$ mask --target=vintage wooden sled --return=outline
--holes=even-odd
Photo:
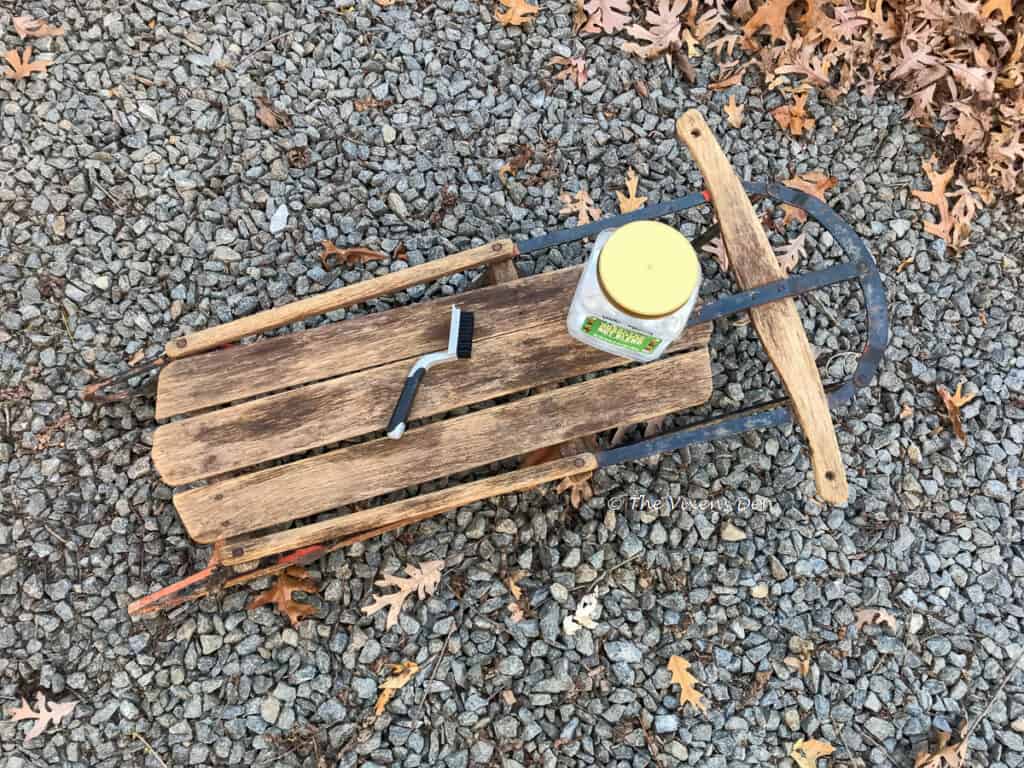
[[[677,121],[677,135],[695,157],[708,189],[612,218],[518,242],[502,240],[173,339],[161,356],[88,388],[84,396],[103,403],[126,398],[147,374],[158,371],[152,462],[166,484],[179,487],[173,502],[191,539],[215,547],[208,567],[131,604],[130,614],[146,614],[315,559],[344,546],[474,502],[589,473],[599,468],[795,420],[809,445],[817,492],[829,504],[847,501],[847,482],[830,412],[871,381],[888,340],[887,299],[875,263],[861,238],[824,203],[786,186],[740,181],[699,113],[690,111]],[[741,292],[700,305],[683,335],[660,361],[637,366],[570,339],[564,320],[581,267],[519,278],[512,260],[637,220],[659,218],[711,202],[718,221],[701,239],[720,230]],[[712,320],[746,310],[786,390],[786,398],[608,450],[589,450],[583,440],[603,431],[691,408],[709,400],[712,388],[708,343]],[[851,279],[860,283],[867,312],[867,343],[852,378],[824,389],[793,296]],[[747,194],[800,208],[830,232],[849,259],[829,268],[787,277],[775,256]],[[438,367],[414,403],[410,430],[398,441],[382,434],[412,359],[445,346],[449,309],[454,301],[477,317],[472,364]],[[468,292],[242,344],[243,339],[326,312],[353,306],[455,273],[486,267],[492,284]],[[550,459],[531,466],[508,466],[517,456],[550,448]],[[460,483],[459,477],[488,468],[493,475]],[[339,514],[336,510],[373,501],[375,506]],[[410,495],[428,483],[442,486]]]

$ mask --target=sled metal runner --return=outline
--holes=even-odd
[[[132,603],[128,611],[135,616],[162,610],[250,580],[309,563],[343,547],[476,501],[591,472],[598,468],[673,451],[692,445],[797,421],[810,445],[818,493],[830,503],[842,503],[846,480],[841,464],[829,464],[828,441],[809,433],[818,427],[835,442],[830,415],[808,417],[807,395],[797,390],[807,381],[815,384],[829,410],[846,404],[873,379],[888,341],[888,317],[884,288],[874,260],[860,236],[828,206],[803,192],[773,183],[743,182],[743,205],[735,204],[735,196],[706,164],[716,162],[712,150],[701,156],[710,132],[702,121],[686,123],[690,113],[679,120],[677,131],[697,158],[709,189],[582,226],[564,229],[513,244],[501,241],[339,290],[354,300],[321,311],[349,305],[472,267],[487,266],[495,286],[458,295],[459,302],[484,301],[473,296],[489,291],[486,301],[499,304],[503,295],[558,281],[571,286],[572,269],[530,278],[516,279],[512,259],[593,237],[602,230],[639,220],[658,219],[714,203],[726,246],[742,287],[745,278],[748,288],[705,303],[694,312],[675,355],[663,361],[620,371],[619,363],[589,361],[583,372],[610,366],[617,371],[584,384],[572,384],[546,393],[543,380],[526,400],[553,407],[566,403],[573,392],[605,392],[612,381],[635,382],[632,386],[643,388],[641,375],[659,376],[657,389],[699,390],[691,398],[674,402],[644,391],[651,413],[674,413],[705,401],[710,395],[710,364],[706,346],[710,321],[738,313],[790,304],[795,297],[851,280],[859,284],[866,313],[866,342],[852,377],[822,389],[818,369],[804,357],[798,365],[784,359],[796,344],[774,340],[765,346],[787,392],[787,397],[696,423],[672,432],[605,450],[590,450],[568,433],[551,442],[561,446],[561,456],[534,466],[525,466],[480,480],[464,482],[362,510],[309,523],[311,516],[352,502],[347,496],[329,508],[344,480],[328,481],[323,496],[310,500],[298,493],[288,504],[296,507],[295,517],[262,521],[245,530],[229,508],[252,499],[249,483],[265,489],[291,471],[298,480],[303,467],[330,472],[333,462],[358,475],[361,462],[386,476],[390,462],[401,468],[401,447],[382,447],[372,441],[265,470],[256,469],[240,477],[211,468],[205,477],[202,466],[184,460],[171,471],[168,458],[153,462],[169,484],[173,475],[186,483],[209,476],[211,486],[192,486],[175,496],[175,503],[190,535],[199,542],[215,544],[209,565],[201,571]],[[733,214],[745,205],[748,210],[734,215],[756,220],[747,196],[800,208],[827,230],[844,253],[846,259],[827,268],[751,285],[750,271],[742,275],[745,241],[736,236]],[[286,304],[288,319],[270,315],[274,310],[246,318],[236,329],[233,322],[172,341],[158,358],[88,388],[85,397],[100,402],[120,401],[145,384],[147,375],[179,360],[227,357],[248,352],[234,343],[252,334],[254,328],[265,330],[291,322],[306,310]],[[412,429],[401,442],[414,450],[417,433],[446,437],[461,434],[456,428],[486,428],[486,418],[524,412],[513,402]],[[178,422],[172,422],[172,428],[221,417],[225,410],[211,410],[201,394],[194,408],[196,414]],[[270,404],[295,393],[263,395],[255,389],[241,394],[256,401],[257,406],[227,404],[226,411],[258,407],[261,396]],[[754,324],[763,341],[784,323],[766,315]],[[268,559],[272,562],[243,573],[234,573],[232,566],[261,563]],[[608,428],[604,423],[580,416],[580,427]],[[414,479],[403,487],[421,486],[416,466],[408,465]],[[614,418],[639,420],[637,411],[608,416]],[[512,456],[501,454],[472,465],[479,466]],[[308,385],[305,389],[333,386],[329,381]],[[465,468],[452,464],[450,475],[459,475]],[[372,318],[413,309],[406,308],[368,316]],[[363,463],[362,450],[378,458]],[[206,520],[210,514],[220,521],[219,528]],[[282,530],[279,524],[295,520],[295,526]],[[322,309],[327,296],[314,298]],[[809,348],[801,325],[800,341]],[[158,418],[164,381],[158,394]],[[401,479],[387,488],[403,488]],[[315,512],[303,515],[303,504]],[[344,326],[357,320],[346,320],[334,325]],[[477,313],[486,325],[487,313]],[[220,530],[228,531],[223,537],[213,535]],[[248,346],[257,351],[262,341]],[[489,343],[503,344],[502,336]],[[539,324],[541,331],[555,326]],[[520,334],[529,342],[529,332]],[[272,353],[278,346],[267,344]]]

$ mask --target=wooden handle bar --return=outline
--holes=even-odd
[[[847,480],[827,400],[810,346],[793,299],[788,298],[750,309],[752,322],[790,398],[795,416],[808,441],[818,494],[829,504],[842,504],[848,500]],[[737,281],[745,291],[785,277],[752,205],[746,195],[739,179],[700,112],[690,109],[676,123],[677,138],[686,145],[701,171],[718,219],[724,243]]]
[[[314,316],[361,303],[380,296],[390,294],[464,270],[510,259],[518,253],[512,240],[503,239],[405,269],[374,279],[346,286],[309,297],[171,340],[166,347],[166,355],[173,359],[196,354]]]

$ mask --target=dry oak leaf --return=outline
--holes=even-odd
[[[794,104],[785,104],[772,110],[772,115],[780,127],[797,137],[814,130],[816,123],[815,119],[809,116],[805,110],[807,93],[794,95]]]
[[[679,685],[681,690],[680,695],[680,706],[689,703],[703,713],[707,714],[707,706],[703,699],[702,694],[694,688],[698,681],[689,671],[690,663],[682,657],[673,655],[670,658],[667,666],[672,675],[671,682]]]
[[[702,246],[702,251],[711,255],[715,260],[723,274],[728,274],[730,264],[728,254],[723,241],[721,237],[716,237],[711,240]]]
[[[1009,20],[1012,16],[1012,0],[987,0],[980,9],[980,14],[982,18],[988,18],[998,11],[1002,13],[1004,22]],[[1020,40],[1020,36],[1018,36],[1018,43]]]
[[[593,473],[589,472],[566,477],[560,481],[555,490],[558,495],[566,492],[570,492],[570,503],[574,509],[578,509],[585,502],[590,500],[593,496],[593,491],[590,483],[590,479]]]
[[[865,625],[872,624],[885,624],[893,631],[897,631],[897,620],[895,616],[887,610],[878,608],[859,609],[855,614],[856,621],[855,627],[859,632]]]
[[[753,62],[747,61],[729,75],[717,81],[710,83],[708,87],[714,91],[719,91],[727,89],[742,82],[743,76],[746,70]]]
[[[284,112],[275,108],[267,98],[258,95],[254,100],[257,106],[256,117],[260,123],[269,129],[275,131],[282,127],[291,127],[292,123],[291,118]]]
[[[248,608],[253,609],[272,603],[280,613],[287,615],[293,627],[298,625],[302,618],[316,613],[316,606],[296,601],[292,598],[293,592],[316,593],[319,589],[319,585],[313,580],[309,578],[305,569],[300,567],[291,567],[278,576],[273,586],[262,592],[249,603]]]
[[[727,116],[728,121],[731,126],[738,129],[742,126],[745,106],[736,102],[735,95],[730,95],[728,102],[723,108]]]
[[[380,587],[395,587],[399,591],[386,595],[373,595],[373,603],[361,609],[364,614],[370,615],[387,606],[386,630],[397,624],[405,600],[415,591],[420,600],[433,593],[439,583],[444,560],[431,560],[418,565],[408,565],[404,567],[407,577],[400,577],[389,573],[374,583]]]
[[[825,203],[825,194],[838,184],[838,179],[828,175],[821,171],[817,170],[801,174],[782,182],[786,186],[801,191],[814,197]],[[784,226],[794,220],[802,223],[808,221],[806,212],[793,206],[783,205],[784,217],[782,224]]]
[[[563,205],[559,212],[561,215],[570,214],[576,214],[579,225],[584,225],[601,218],[602,212],[595,204],[586,190],[580,190],[574,194],[567,192],[560,193],[559,198]]]
[[[31,720],[36,721],[26,735],[24,740],[25,744],[45,732],[49,724],[58,725],[63,718],[71,714],[78,702],[47,702],[45,695],[41,692],[36,692],[36,706],[39,711],[33,711],[26,700],[22,698],[20,707],[7,709],[12,721]]]
[[[29,16],[16,16],[12,20],[15,33],[23,40],[27,38],[36,38],[54,36],[63,36],[65,32],[63,27],[51,26],[47,21],[39,19],[35,19]]]
[[[831,755],[834,751],[834,747],[827,742],[814,739],[809,740],[801,739],[795,743],[790,752],[790,756],[797,764],[801,768],[817,768],[817,762],[819,758]]]
[[[581,57],[566,57],[558,55],[551,58],[548,63],[551,65],[562,67],[561,71],[555,73],[555,79],[560,80],[565,80],[574,82],[577,86],[581,86],[587,81],[587,71],[585,59]]]
[[[955,162],[950,164],[944,171],[934,169],[937,159],[934,155],[927,160],[922,162],[922,168],[931,185],[931,190],[912,190],[911,193],[921,201],[936,207],[939,219],[938,223],[924,222],[924,231],[944,239],[948,244],[952,244],[954,225],[948,200],[946,194],[946,190],[954,174]]]
[[[626,174],[625,182],[627,190],[627,194],[616,191],[620,212],[623,214],[635,211],[643,207],[646,203],[648,198],[644,196],[636,196],[639,178],[634,169],[630,166]]]
[[[626,30],[629,35],[636,39],[645,42],[642,45],[634,42],[627,42],[622,45],[623,50],[647,59],[653,58],[680,42],[683,28],[682,14],[686,8],[689,0],[675,0],[670,5],[670,0],[659,0],[656,9],[647,11],[644,19],[651,28],[648,29],[638,24],[632,24]]]
[[[768,27],[770,35],[773,41],[789,42],[791,38],[786,19],[787,13],[794,0],[769,0],[760,5],[743,27],[743,36],[750,41],[763,27]]]
[[[531,20],[539,11],[539,7],[531,4],[526,0],[500,0],[501,4],[507,6],[507,10],[496,12],[495,17],[501,24],[506,25],[520,26]]]
[[[379,685],[381,690],[375,705],[375,713],[378,717],[383,713],[387,705],[397,692],[409,682],[419,672],[419,666],[415,662],[406,660],[399,663],[390,665],[392,674]]]
[[[915,756],[914,768],[962,768],[966,759],[969,742],[966,738],[968,725],[965,721],[959,729],[957,742],[950,744],[951,734],[945,731],[939,731],[936,737],[936,749],[930,752],[926,748]]]
[[[4,57],[10,68],[4,71],[4,75],[10,79],[16,80],[29,77],[34,71],[45,75],[47,67],[52,64],[53,60],[31,60],[32,54],[32,46],[27,46],[21,53],[20,60],[18,51],[10,50],[5,53]]]
[[[581,6],[585,21],[581,31],[586,34],[601,32],[614,33],[625,25],[630,20],[630,0],[585,0]]]
[[[518,584],[518,580],[522,578],[526,575],[526,571],[517,571],[506,579],[506,584],[513,598],[507,605],[513,623],[518,623],[523,619],[525,615],[520,602],[523,596],[523,590]]]
[[[774,248],[774,250],[779,264],[786,273],[791,273],[802,258],[806,258],[805,240],[806,242],[806,233],[802,233],[788,244]]]
[[[502,184],[505,184],[510,176],[514,176],[517,172],[523,169],[529,164],[533,157],[534,151],[528,144],[520,144],[516,146],[517,153],[498,169],[498,174]]]
[[[321,240],[322,251],[319,257],[324,270],[328,271],[335,267],[342,265],[352,265],[365,263],[369,261],[381,261],[389,259],[387,254],[362,247],[354,247],[340,248],[331,241]]]
[[[963,382],[959,382],[957,386],[955,392],[951,393],[942,385],[935,387],[945,408],[955,434],[963,443],[967,442],[965,432],[963,428],[960,408],[970,402],[976,397],[976,392],[965,396],[962,392]]]

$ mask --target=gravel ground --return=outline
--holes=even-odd
[[[911,194],[931,146],[886,96],[810,105],[818,126],[808,141],[787,139],[766,114],[780,98],[736,89],[748,112],[742,130],[728,130],[705,62],[693,87],[659,63],[625,58],[611,39],[586,42],[591,77],[582,89],[552,80],[547,58],[584,52],[572,35],[569,3],[547,6],[527,31],[499,27],[488,5],[463,0],[345,7],[319,3],[27,1],[15,10],[63,22],[66,37],[34,42],[56,61],[45,78],[0,82],[0,700],[6,706],[39,690],[80,702],[70,721],[24,747],[22,726],[0,721],[0,760],[5,766],[244,765],[585,765],[791,765],[789,749],[802,736],[835,744],[831,765],[907,767],[933,727],[949,727],[990,707],[971,738],[971,766],[1024,766],[1024,676],[996,691],[1022,647],[1024,372],[1020,215],[1004,208],[980,214],[971,248],[956,256],[919,230],[925,213]],[[885,276],[894,328],[879,378],[836,421],[851,480],[851,505],[833,510],[814,504],[806,449],[793,429],[767,432],[597,474],[594,498],[575,513],[551,489],[481,504],[334,555],[312,570],[324,582],[316,616],[294,629],[268,608],[247,612],[245,589],[146,620],[129,620],[127,602],[202,566],[207,552],[190,544],[147,457],[154,423],[151,400],[95,408],[79,398],[80,386],[176,335],[388,270],[387,266],[325,274],[317,258],[321,239],[388,250],[404,241],[412,264],[502,235],[523,236],[560,226],[558,191],[586,187],[607,212],[630,164],[642,175],[640,192],[657,201],[697,187],[700,176],[673,138],[673,118],[694,105],[705,111],[738,168],[750,178],[783,178],[820,167],[840,179],[830,200],[868,241]],[[777,387],[748,327],[722,321],[715,336],[716,411],[755,401]],[[408,606],[396,628],[361,614],[377,575],[436,557],[448,562],[436,595]],[[843,374],[861,342],[857,302],[836,289],[804,307],[813,340],[831,375]],[[977,396],[964,410],[968,443],[957,442],[940,416],[934,387],[963,381]],[[665,664],[674,653],[690,660],[709,704],[707,716],[680,707]],[[372,716],[383,664],[413,658],[424,669],[378,719]],[[601,605],[596,628],[566,636],[561,622],[589,592]],[[496,171],[521,142],[533,145],[540,158],[503,188]],[[511,623],[504,577],[523,569],[527,617]],[[271,133],[254,118],[256,95],[290,114],[293,126]],[[519,262],[525,273],[560,266],[581,256],[571,249]],[[891,610],[896,628],[852,626],[863,606]],[[469,278],[458,276],[395,301],[465,288]],[[814,265],[828,257],[829,239],[809,226]],[[782,662],[806,649],[812,664],[805,677]],[[357,98],[393,101],[384,109],[354,111]],[[431,223],[446,186],[458,203]],[[6,46],[16,46],[8,7],[0,16]],[[709,262],[708,291],[726,285]],[[631,500],[678,499],[673,510]]]

